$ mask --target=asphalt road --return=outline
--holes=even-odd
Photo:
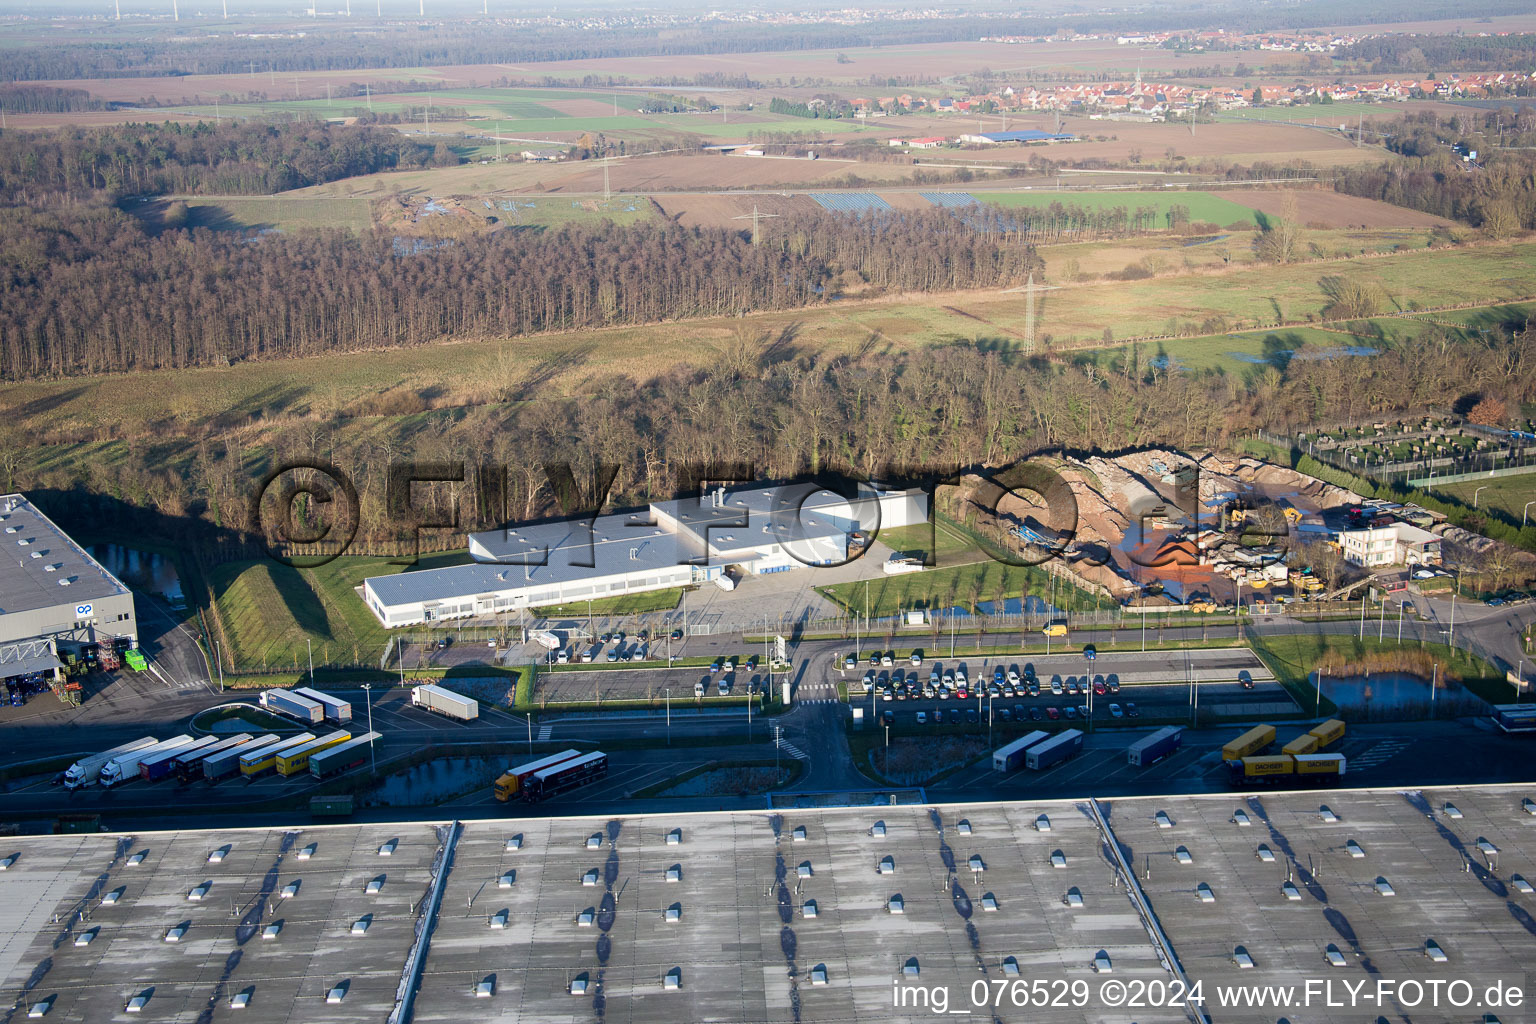
[[[378,756],[389,757],[428,745],[506,743],[509,762],[526,752],[528,743],[640,741],[656,749],[614,752],[616,765],[642,753],[684,764],[694,754],[668,755],[667,742],[716,745],[756,756],[774,751],[772,731],[777,730],[780,754],[805,761],[802,791],[841,791],[873,787],[852,765],[844,726],[848,712],[837,696],[838,656],[853,649],[848,639],[799,642],[792,653],[796,707],[785,715],[751,722],[753,746],[746,747],[748,720],[743,712],[673,705],[670,726],[664,714],[639,712],[524,716],[486,707],[478,723],[461,723],[409,707],[408,691],[383,687],[372,691],[373,726],[384,735]],[[156,671],[145,674],[122,672],[96,680],[83,708],[63,708],[49,695],[36,696],[23,708],[0,708],[0,764],[95,752],[143,735],[174,736],[202,709],[255,695],[219,694],[189,633],[162,607],[145,607],[141,597],[141,630]],[[1264,704],[1278,699],[1279,690],[1263,681],[1251,692],[1221,681],[1254,662],[1245,651],[1159,651],[1156,630],[1148,630],[1148,651],[1103,655],[1090,665],[1078,649],[1085,638],[1109,639],[1108,630],[1074,633],[1071,652],[1044,655],[1039,634],[989,634],[983,639],[1005,665],[1032,661],[1048,687],[1051,675],[1120,674],[1123,687],[1119,703],[1135,700],[1147,717],[1188,708],[1190,680],[1199,678],[1202,707],[1211,701]],[[1536,779],[1529,739],[1482,731],[1463,723],[1435,722],[1360,727],[1346,742],[1345,754],[1364,759],[1350,778],[1372,786]],[[1091,735],[1089,750],[1061,770],[1042,777],[995,779],[973,769],[939,783],[930,795],[940,799],[988,799],[1044,789],[1053,795],[1196,791],[1225,785],[1191,739],[1185,752],[1144,774],[1130,776],[1116,763],[1131,732],[1112,729]],[[38,778],[23,778],[0,788],[16,816],[99,810],[114,822],[186,821],[225,809],[242,791],[219,786],[170,787],[131,783],[110,794],[93,789],[70,795]],[[1459,603],[1455,627],[1458,644],[1472,638],[1482,650],[1520,664],[1520,631],[1536,614],[1536,607],[1494,608]],[[566,802],[588,814],[610,806],[641,809],[626,795],[641,787],[616,771],[613,781]],[[1428,603],[1428,621],[1405,620],[1403,636],[1444,642],[1450,633],[1449,602]],[[689,656],[750,655],[760,648],[737,637],[690,637],[681,652]],[[1251,633],[1358,632],[1359,622],[1302,623],[1282,617],[1263,620]],[[952,701],[876,701],[876,708],[915,717],[915,711],[959,708]],[[877,638],[874,645],[904,655],[933,643],[927,633],[920,637]],[[367,726],[365,692],[333,690],[355,703],[354,732]],[[1216,631],[1198,626],[1162,630],[1163,639],[1211,637]],[[971,679],[990,675],[990,659],[965,658]],[[1086,703],[1063,698],[1003,699],[1005,705]],[[1107,698],[1095,700],[1095,727],[1110,725],[1099,707]],[[680,670],[691,695],[691,681],[708,670]],[[383,816],[419,816],[421,810],[379,811]],[[537,813],[557,812],[567,804],[557,800]],[[1118,629],[1115,637],[1127,640],[1141,631]],[[1377,626],[1395,637],[1395,622]],[[925,681],[931,662],[916,670]],[[862,679],[866,666],[846,677]],[[462,813],[477,814],[471,801]],[[1355,749],[1356,740],[1376,745]]]

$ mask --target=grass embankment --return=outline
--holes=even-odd
[[[1403,642],[1332,634],[1291,634],[1251,638],[1251,646],[1301,708],[1323,715],[1334,714],[1337,709],[1325,696],[1318,702],[1316,681],[1311,674],[1320,668],[1329,676],[1398,673],[1430,679],[1437,665],[1439,680],[1456,682],[1483,699],[1492,702],[1509,702],[1512,692],[1503,675],[1478,656],[1444,644]]]
[[[396,574],[406,567],[382,557],[343,556],[317,568],[292,568],[267,559],[225,563],[212,570],[210,582],[218,622],[222,624],[225,670],[264,673],[305,668],[312,653],[316,666],[364,667],[377,665],[390,635],[355,592],[367,577]],[[431,569],[464,562],[463,551],[423,557],[415,569]]]

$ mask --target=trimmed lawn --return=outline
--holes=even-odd
[[[593,600],[590,604],[590,614],[594,616],[619,616],[672,609],[677,607],[683,593],[684,588],[674,588]],[[547,606],[530,609],[530,613],[550,618],[585,618],[589,613],[589,606],[586,601],[572,604]],[[584,669],[594,667],[585,664]]]

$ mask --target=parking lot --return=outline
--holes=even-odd
[[[887,711],[899,722],[943,722],[959,715],[969,722],[1012,721],[1022,714],[1028,721],[1051,722],[1160,718],[1189,713],[1193,704],[1222,716],[1278,714],[1296,710],[1294,702],[1255,655],[1244,649],[1106,655],[1090,661],[1079,654],[1030,658],[968,658],[913,661],[889,650],[851,670],[841,661],[836,673],[847,679],[851,703],[863,705],[881,719]]]

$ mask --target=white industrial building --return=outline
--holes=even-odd
[[[20,493],[0,496],[0,548],[7,556],[0,559],[0,680],[55,674],[63,667],[57,655],[61,647],[72,651],[89,644],[112,643],[129,647],[137,646],[138,636],[132,592]]]
[[[1403,522],[1389,525],[1356,530],[1346,530],[1338,533],[1339,544],[1346,561],[1356,565],[1371,567],[1402,564],[1438,564],[1441,560],[1441,536]]]
[[[744,577],[842,563],[858,553],[875,531],[927,522],[928,495],[920,489],[876,492],[854,502],[810,485],[790,484],[737,490],[715,489],[705,497],[654,502],[642,510],[596,517],[531,524],[469,535],[469,552],[475,564],[368,578],[363,587],[364,601],[385,626],[395,627],[685,586],[710,581],[730,569]]]

